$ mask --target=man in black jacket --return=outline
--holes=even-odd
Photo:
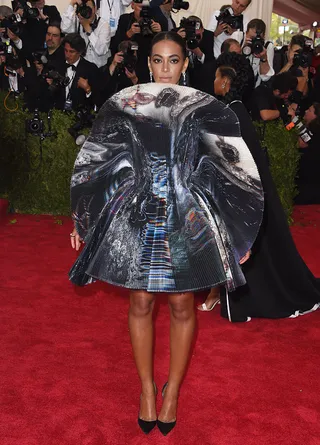
[[[65,67],[64,76],[69,78],[69,84],[65,87],[61,86],[57,88],[56,107],[68,111],[74,110],[76,111],[82,108],[91,109],[99,101],[100,87],[100,74],[96,65],[84,59],[81,55],[85,53],[86,45],[84,39],[77,33],[71,33],[66,36],[63,42],[66,63]],[[48,79],[48,83],[54,84],[54,81]]]
[[[188,71],[190,82],[190,86],[206,93],[213,94],[213,81],[215,72],[214,43],[214,33],[208,30],[204,29],[203,24],[200,18],[195,16],[190,16],[187,20],[189,24],[195,24],[195,32],[196,38],[189,41],[184,28],[180,28],[177,33],[186,39],[186,43],[189,57],[189,64]]]
[[[128,40],[135,41],[139,47],[136,73],[139,79],[139,83],[149,82],[148,58],[152,40],[155,34],[162,31],[161,25],[153,17],[153,12],[152,8],[147,8],[148,13],[150,16],[150,27],[141,26],[141,19],[140,15],[143,7],[141,0],[134,0],[131,5],[134,13],[125,14],[121,15],[119,21],[117,32],[111,41],[111,51],[113,56],[118,52],[118,48],[121,42]]]
[[[22,50],[23,54],[27,59],[31,59],[32,53],[44,48],[44,43],[49,22],[54,22],[60,24],[61,20],[60,14],[55,6],[49,6],[45,5],[45,0],[38,1],[31,1],[31,6],[38,9],[38,17],[28,18],[24,19],[22,25],[22,33],[20,37],[11,33],[9,36],[14,43],[17,49]],[[13,3],[14,11],[24,17],[25,15],[20,2],[18,1]]]
[[[163,0],[163,2],[160,6],[156,6],[152,7],[152,15],[155,21],[159,23],[161,26],[162,31],[168,31],[175,30],[176,28],[176,24],[172,17],[171,13],[173,5],[173,0]]]

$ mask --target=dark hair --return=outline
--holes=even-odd
[[[47,31],[49,27],[54,27],[58,29],[59,29],[60,33],[60,36],[63,37],[64,37],[64,33],[62,33],[61,28],[61,23],[57,21],[52,21],[51,23],[50,21],[47,27]]]
[[[314,108],[316,116],[309,124],[308,126],[311,131],[313,134],[318,133],[319,135],[320,131],[320,103],[316,102],[311,105],[314,107]]]
[[[236,44],[238,44],[241,49],[240,43],[237,40],[232,38],[228,38],[222,43],[221,48],[221,53],[229,52],[231,45]]]
[[[293,36],[290,42],[290,47],[294,46],[292,45],[297,45],[301,47],[302,49],[305,45],[305,41],[306,39],[304,35],[302,34],[298,34],[294,36]]]
[[[200,28],[204,28],[202,20],[198,17],[193,15],[191,16],[190,17],[189,15],[188,20],[191,20],[196,22],[200,24]]]
[[[279,90],[280,94],[283,94],[296,89],[298,82],[297,78],[290,72],[288,71],[289,72],[285,72],[275,75],[273,79],[272,85],[272,89],[275,90]]]
[[[220,55],[216,61],[217,67],[220,71],[222,76],[227,76],[230,80],[230,90],[225,96],[223,100],[229,103],[235,100],[242,100],[245,91],[248,86],[249,82],[249,73],[250,65],[246,58],[242,54],[238,54],[233,52],[225,52]]]
[[[164,31],[166,32],[161,32],[155,35],[155,36],[152,41],[150,50],[150,54],[151,56],[154,45],[162,41],[170,41],[174,42],[180,46],[185,60],[187,57],[187,52],[185,40],[178,34],[176,32],[170,31]]]
[[[73,49],[74,49],[81,54],[84,54],[86,50],[86,44],[84,39],[77,33],[70,33],[64,38],[63,42],[63,46],[65,46],[67,42]]]
[[[248,23],[247,27],[247,31],[249,31],[249,29],[255,29],[258,33],[263,34],[265,34],[266,30],[266,25],[264,21],[260,19],[256,18],[257,19],[253,19]]]

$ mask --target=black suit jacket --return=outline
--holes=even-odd
[[[148,58],[152,40],[154,35],[147,36],[143,36],[140,34],[136,34],[130,39],[127,37],[127,32],[131,27],[136,20],[133,13],[121,15],[119,21],[117,30],[115,36],[112,38],[110,47],[111,49],[112,57],[118,52],[118,48],[119,44],[123,41],[129,40],[135,41],[139,45],[137,66],[136,73],[139,79],[139,83],[149,82]]]
[[[213,94],[213,85],[216,67],[214,55],[214,33],[208,30],[204,30],[202,39],[199,43],[199,49],[204,53],[205,57],[204,63],[202,63],[195,57],[191,54],[188,72],[189,73],[190,85],[195,88],[206,93]]]
[[[155,8],[151,8],[152,14],[153,17],[156,22],[160,23],[162,31],[168,31],[168,21],[166,17],[163,13],[160,7],[153,7]],[[176,24],[171,15],[171,20],[173,25],[173,29],[176,29]]]
[[[79,64],[76,68],[74,78],[70,80],[72,80],[70,91],[70,98],[72,101],[72,108],[77,111],[79,108],[84,107],[93,108],[94,105],[99,102],[100,91],[101,87],[100,74],[99,70],[96,65],[88,61],[81,57]],[[77,86],[78,81],[80,77],[87,79],[89,84],[91,88],[91,94],[89,98],[86,97],[85,91]],[[65,88],[61,87],[59,90],[56,101],[56,108],[63,109],[65,102]],[[67,64],[65,67],[64,75],[67,76]]]
[[[48,16],[48,20],[27,19],[26,23],[23,26],[23,32],[22,36],[23,46],[23,52],[26,58],[30,60],[32,53],[36,51],[44,48],[45,39],[48,26],[48,24],[52,23],[56,23],[60,24],[61,20],[61,17],[59,12],[55,6],[44,6],[43,10],[43,14]]]

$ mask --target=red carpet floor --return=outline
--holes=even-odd
[[[194,445],[320,445],[320,402],[319,398],[320,356],[319,351],[320,311],[297,319],[273,320],[255,320],[246,324],[231,324],[219,316],[218,309],[208,314],[197,313],[198,325],[192,360],[181,393],[177,427],[165,439],[157,429],[148,436],[143,435],[136,424],[139,396],[139,385],[131,354],[127,325],[128,293],[105,284],[95,284],[85,288],[74,288],[68,281],[67,272],[76,256],[69,246],[70,219],[62,218],[14,215],[1,225],[1,257],[0,302],[1,358],[0,445],[134,445],[157,444]],[[315,274],[320,275],[320,207],[296,208],[296,222],[292,230],[300,251]],[[155,380],[160,387],[166,380],[168,365],[168,312],[165,297],[158,297],[156,310]]]

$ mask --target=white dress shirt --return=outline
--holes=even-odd
[[[84,57],[86,60],[95,64],[99,67],[106,65],[107,61],[110,56],[110,49],[109,51],[111,36],[110,24],[102,18],[98,18],[98,27],[88,36],[80,24],[80,35],[85,40],[87,48],[86,53]],[[65,33],[77,32],[79,25],[79,21],[73,6],[69,5],[66,11],[62,15],[61,30]]]
[[[215,58],[218,58],[221,53],[221,49],[222,43],[226,40],[230,38],[237,40],[241,45],[244,34],[244,33],[240,31],[236,31],[231,35],[229,35],[224,32],[222,32],[219,36],[215,36],[214,39],[214,54]],[[215,31],[218,25],[218,23],[216,17],[217,17],[221,14],[220,10],[218,10],[213,13],[208,26],[207,29],[213,32]],[[247,19],[245,14],[243,14],[243,30],[246,31],[249,20]]]
[[[73,83],[76,75],[76,73],[72,66],[70,66],[67,68],[66,75],[70,80],[69,84],[65,87],[65,97],[67,100]],[[76,68],[78,65],[80,61],[80,59],[79,57],[78,61],[74,62],[73,66]]]
[[[261,66],[260,61],[260,59],[251,54],[248,58],[253,70],[255,78],[255,88],[256,88],[262,83],[260,82],[265,82],[269,80],[273,75],[274,77],[275,72],[273,68],[274,50],[274,46],[272,42],[269,42],[267,48],[267,57],[268,63],[270,67],[269,71],[265,74],[261,74],[260,71]]]
[[[100,8],[98,12],[100,17],[109,23],[111,31],[111,36],[114,36],[116,32],[120,15],[125,14],[125,8],[131,4],[132,0],[101,0],[100,4]]]

